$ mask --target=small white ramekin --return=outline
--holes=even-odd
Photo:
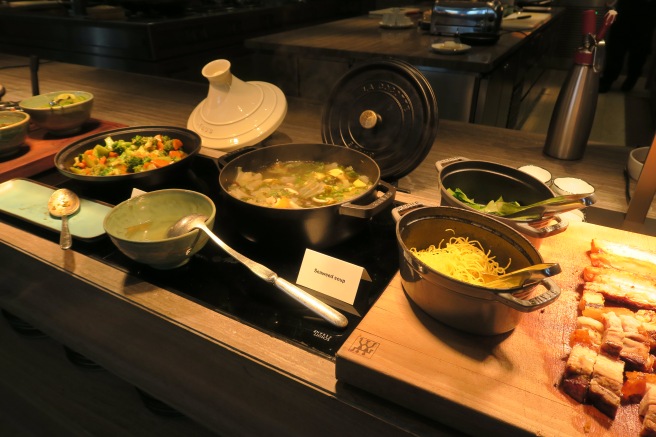
[[[552,174],[547,170],[541,167],[534,165],[525,165],[518,168],[519,170],[524,172],[534,177],[544,184],[550,187],[552,180]]]
[[[568,177],[561,177],[553,180],[552,189],[554,192],[560,195],[577,194],[586,194],[595,192],[595,188],[584,180],[578,178]]]

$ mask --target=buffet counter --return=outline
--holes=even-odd
[[[313,352],[139,278],[130,273],[74,249],[62,252],[55,233],[38,232],[0,215],[0,255],[4,282],[0,287],[0,307],[220,435],[307,435],[312,433],[354,435],[455,435],[473,430],[466,420],[459,431],[451,418],[428,417],[336,380],[335,360]],[[582,161],[560,161],[542,156],[543,136],[497,128],[441,120],[435,142],[425,162],[398,183],[400,201],[420,200],[432,204],[440,203],[434,161],[456,156],[489,160],[509,165],[538,164],[550,170],[554,176],[569,175],[584,178],[596,187],[599,200],[596,207],[619,214],[626,210],[622,171],[628,152],[625,148],[591,144]],[[96,98],[93,117],[125,125],[157,125],[186,126],[188,116],[208,92],[205,85],[53,62],[40,65],[41,90],[45,91],[79,88],[92,92]],[[315,103],[289,99],[289,111],[282,126],[268,139],[267,143],[321,142],[320,109]],[[7,90],[5,100],[17,101],[32,94],[27,58],[3,57],[0,67],[17,66],[3,71],[2,79]],[[521,434],[527,432],[502,416],[492,418],[506,432]],[[35,175],[25,175],[53,185],[63,178],[52,170]],[[473,402],[465,407],[473,413],[488,415]],[[397,276],[388,287],[399,292],[400,286]],[[217,156],[217,151],[204,149],[202,154]],[[656,217],[653,207],[648,216]]]
[[[539,81],[559,33],[559,23],[564,11],[555,7],[551,13],[540,13],[526,20],[514,20],[502,24],[499,41],[492,45],[473,46],[467,52],[451,54],[438,53],[432,49],[432,44],[454,39],[450,37],[433,35],[417,26],[401,29],[382,28],[380,15],[360,16],[293,30],[251,38],[245,41],[246,47],[253,50],[260,74],[267,80],[278,84],[287,95],[324,101],[330,89],[348,69],[357,63],[373,59],[391,57],[405,61],[417,67],[426,77],[435,91],[443,118],[502,127],[515,128],[521,121],[522,104],[526,109],[540,92]]]

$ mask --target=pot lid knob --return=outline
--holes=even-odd
[[[375,127],[377,123],[382,122],[382,117],[373,110],[366,110],[361,113],[359,120],[361,126],[365,129],[371,129]]]

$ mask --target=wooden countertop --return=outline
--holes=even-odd
[[[416,27],[405,29],[384,29],[379,26],[381,18],[373,16],[363,16],[345,19],[309,27],[249,39],[244,43],[248,48],[264,51],[273,51],[279,54],[310,54],[337,57],[359,61],[377,57],[391,57],[408,61],[413,65],[471,72],[485,74],[492,71],[521,46],[526,39],[531,38],[538,31],[554,24],[563,10],[556,7],[553,14],[530,30],[502,30],[500,40],[492,46],[475,46],[467,53],[455,56],[435,53],[431,49],[431,44],[450,38],[433,35]]]
[[[622,405],[615,418],[611,419],[593,407],[576,402],[561,390],[560,384],[570,350],[568,340],[576,327],[582,270],[591,263],[588,256],[592,239],[615,241],[656,253],[656,238],[586,223],[572,223],[567,231],[545,239],[539,250],[544,260],[559,261],[562,272],[551,279],[562,290],[559,299],[543,309],[522,314],[521,320],[511,333],[498,336],[478,336],[455,330],[427,316],[405,293],[398,275],[370,310],[337,354],[336,367],[338,378],[431,417],[436,417],[473,435],[509,435],[521,431],[533,436],[639,436],[642,423],[636,403]],[[371,346],[365,354],[360,347],[363,343]],[[542,286],[533,296],[546,291]],[[475,324],[477,319],[471,318],[468,322]]]
[[[56,242],[14,227],[0,218],[0,254],[4,283],[13,287],[0,287],[0,306],[208,427],[227,435],[262,434],[305,435],[318,432],[324,433],[400,435],[451,435],[456,431],[337,381],[334,362],[274,337],[73,250],[61,251]],[[620,147],[591,145],[583,160],[576,162],[555,161],[541,156],[542,136],[503,129],[442,121],[434,147],[425,162],[398,184],[411,194],[399,194],[405,201],[420,198],[437,202],[435,160],[456,156],[489,160],[515,166],[533,162],[549,169],[555,175],[577,175],[596,185],[602,206],[617,211],[625,211],[621,170],[628,151]],[[205,85],[57,63],[44,63],[39,70],[42,92],[79,88],[95,94],[94,117],[128,125],[150,124],[184,126],[190,113],[208,92]],[[290,100],[290,110],[282,126],[267,142],[316,142],[321,140],[317,107]],[[23,65],[3,70],[2,81],[7,90],[4,100],[19,100],[32,94],[26,58],[8,57],[0,58],[0,67]],[[215,151],[203,150],[211,156]]]

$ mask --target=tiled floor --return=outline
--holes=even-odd
[[[613,84],[612,90],[607,93],[599,94],[595,118],[589,140],[605,144],[619,145],[633,147],[650,145],[654,134],[654,125],[649,116],[648,95],[643,77],[632,91],[625,93],[619,90],[623,77]],[[546,134],[561,85],[565,82],[568,71],[564,70],[549,70],[544,77],[542,94],[530,114],[522,125],[521,130]]]

